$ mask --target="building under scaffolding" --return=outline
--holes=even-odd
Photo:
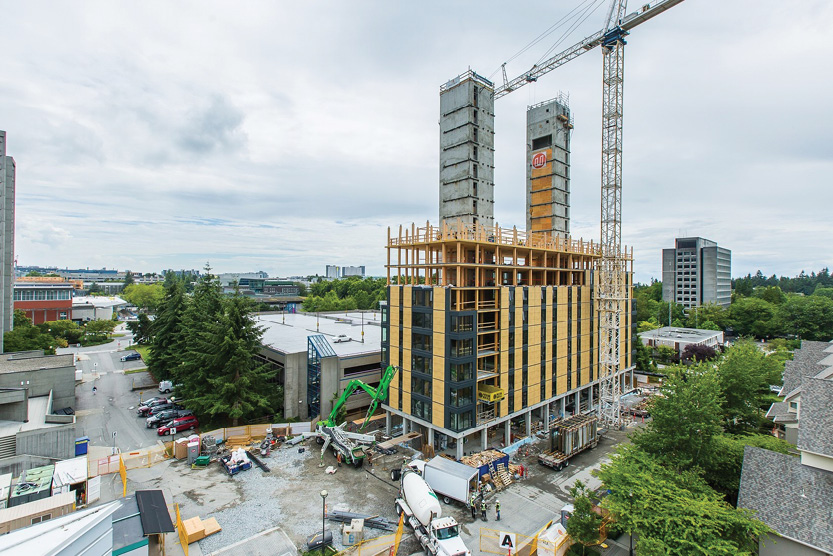
[[[481,449],[494,443],[507,445],[512,442],[511,422],[521,425],[521,435],[529,435],[538,424],[546,430],[552,418],[593,410],[598,400],[599,366],[598,265],[602,254],[597,244],[546,233],[527,234],[519,230],[446,219],[440,226],[410,227],[389,235],[387,246],[388,304],[383,310],[382,362],[401,368],[391,385],[387,408],[389,426],[394,418],[402,422],[403,432],[420,431],[426,441],[440,449],[455,443],[458,460],[463,455],[463,440],[475,434],[474,448]],[[621,322],[620,370],[630,368],[632,269],[623,278],[627,292],[625,317]]]

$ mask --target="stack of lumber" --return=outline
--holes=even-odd
[[[496,472],[497,476],[499,477],[504,486],[508,486],[513,482],[512,475],[508,472],[504,463],[500,463],[497,465]]]
[[[229,436],[226,440],[225,444],[227,448],[233,450],[240,447],[248,447],[252,442],[252,437],[248,435],[238,435],[236,436]]]
[[[478,468],[482,466],[490,464],[492,462],[506,457],[505,453],[495,450],[490,449],[463,457],[461,461],[463,464]]]

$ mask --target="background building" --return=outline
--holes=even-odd
[[[3,350],[3,333],[12,329],[13,323],[13,292],[14,270],[14,237],[15,215],[15,188],[16,168],[14,159],[6,155],[6,135],[5,131],[0,130],[0,234],[3,238],[0,238],[0,354]]]
[[[724,333],[720,331],[698,329],[665,327],[662,328],[646,331],[639,334],[640,339],[644,345],[655,348],[662,346],[673,348],[679,357],[688,345],[702,345],[710,347],[718,351],[723,346],[724,340]]]
[[[372,386],[377,386],[381,378],[381,336],[379,330],[382,318],[378,312],[346,313],[341,312],[328,314],[294,313],[259,315],[257,324],[263,328],[262,348],[258,360],[271,366],[277,373],[273,383],[284,388],[284,417],[314,420],[327,417],[332,409],[333,397],[341,394],[351,379],[359,379]],[[366,393],[360,391],[350,397],[346,405],[349,418],[362,417],[371,400]],[[341,333],[351,340],[337,343],[332,340]]]
[[[533,420],[548,429],[551,417],[592,410],[598,398],[599,366],[599,343],[596,289],[598,251],[580,241],[570,241],[475,225],[456,230],[430,227],[388,239],[388,304],[383,310],[382,362],[401,368],[392,382],[386,411],[402,421],[403,431],[420,430],[427,442],[440,450],[455,443],[458,460],[463,454],[464,441],[468,438],[467,450],[484,449],[491,444],[490,435],[507,446],[512,442],[511,421],[523,423],[523,436],[531,436]],[[620,337],[620,381],[631,366],[631,272],[623,279],[627,296]],[[435,285],[395,285],[428,283]],[[418,261],[398,264],[392,261]]]
[[[445,83],[440,90],[440,226],[444,223],[454,227],[458,220],[464,224],[480,224],[491,227],[494,223],[494,84],[471,70]]]
[[[45,322],[72,319],[73,295],[73,284],[66,282],[44,283],[14,282],[14,308],[23,311],[33,324],[41,324]]]
[[[342,277],[358,276],[364,278],[366,274],[365,266],[343,266],[342,269]]]
[[[718,246],[715,242],[699,237],[677,238],[674,249],[664,249],[662,253],[662,267],[663,301],[672,302],[688,308],[711,303],[727,307],[731,304],[731,250]]]
[[[527,112],[527,186],[526,195],[527,203],[526,230],[531,233],[540,233],[570,235],[570,137],[573,126],[567,101],[563,96],[528,107]]]
[[[118,297],[96,296],[80,296],[72,298],[72,320],[79,322],[83,322],[95,320],[112,320],[114,314],[118,314],[120,310],[125,308],[129,305],[127,301]]]
[[[340,270],[339,266],[333,265],[326,265],[325,270],[325,277],[328,279],[332,279],[334,280],[340,278]]]

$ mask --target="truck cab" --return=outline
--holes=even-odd
[[[430,526],[431,535],[436,542],[438,556],[471,556],[471,553],[462,540],[459,535],[459,526],[456,520],[452,517],[445,517],[432,520]]]

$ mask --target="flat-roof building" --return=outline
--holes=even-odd
[[[723,346],[724,340],[724,335],[722,331],[707,330],[687,328],[665,327],[647,331],[638,334],[642,343],[650,347],[668,346],[674,349],[678,355],[682,353],[687,345],[704,345],[712,348],[716,350]]]
[[[333,397],[342,393],[351,379],[358,379],[374,387],[381,380],[381,316],[379,312],[339,312],[335,313],[298,313],[262,314],[257,317],[258,323],[264,330],[259,361],[270,365],[277,373],[274,383],[284,388],[284,417],[311,420],[328,416],[332,409]],[[348,413],[359,413],[370,404],[370,397],[362,391],[351,396],[346,405]],[[339,335],[345,335],[347,341],[335,341]]]
[[[14,282],[14,308],[23,311],[33,324],[41,324],[45,322],[72,319],[73,294],[74,286],[68,282],[44,283],[28,283],[24,281]]]
[[[662,289],[663,301],[675,303],[689,308],[712,303],[727,307],[731,304],[731,251],[710,240],[699,237],[676,238],[674,249],[662,249]]]

